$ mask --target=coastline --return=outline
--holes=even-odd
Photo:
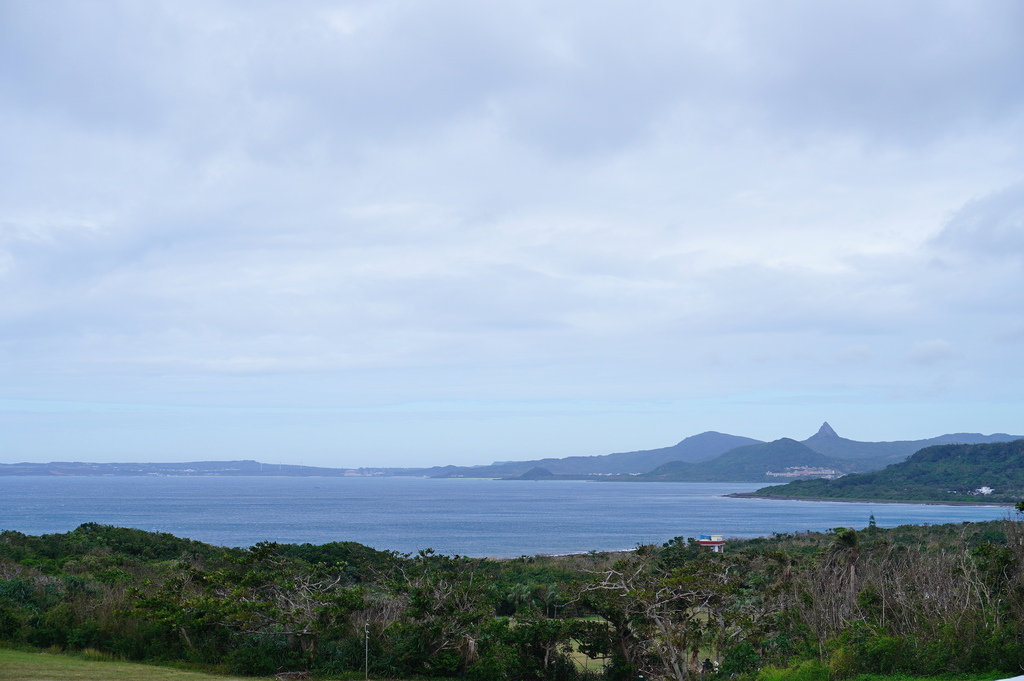
[[[957,507],[966,506],[997,507],[1013,508],[1015,504],[1008,502],[949,502],[914,500],[884,500],[868,498],[835,498],[813,497],[783,496],[740,492],[727,494],[722,496],[733,498],[747,498],[786,501],[805,501],[828,502],[862,503],[899,504],[928,505]]]

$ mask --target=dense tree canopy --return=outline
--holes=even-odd
[[[752,675],[769,666],[799,666],[801,674],[834,679],[859,673],[1017,671],[1024,662],[1024,529],[1018,520],[884,530],[875,526],[729,542],[726,554],[714,554],[684,538],[624,553],[492,560],[434,554],[400,555],[345,542],[321,546],[262,543],[247,549],[226,549],[156,533],[90,524],[68,533],[33,537],[14,532],[0,532],[0,639],[11,644],[97,650],[133,660],[178,661],[254,675],[307,669],[324,678],[360,672],[368,658],[372,675],[387,678],[433,677],[499,680],[654,679]]]
[[[802,480],[757,490],[756,495],[784,497],[842,499],[874,499],[890,501],[932,501],[944,503],[976,503],[980,502],[1013,504],[1024,495],[1024,439],[1010,442],[967,445],[943,445],[924,448],[905,461],[871,473],[849,475],[833,480]]]

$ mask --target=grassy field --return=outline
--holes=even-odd
[[[85,658],[55,654],[26,652],[0,649],[0,681],[244,681],[239,677],[229,677],[163,667],[122,662],[92,660]]]
[[[0,681],[255,681],[252,677],[225,676],[158,666],[106,660],[41,652],[28,652],[0,649]],[[1004,674],[988,674],[947,676],[928,679],[901,675],[888,677],[872,675],[859,675],[847,681],[990,681],[1008,676]],[[802,678],[799,674],[787,675],[785,670],[769,670],[761,675],[759,681],[784,681],[790,678]],[[601,661],[587,660],[589,668],[597,670]]]

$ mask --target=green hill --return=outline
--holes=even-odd
[[[772,442],[748,445],[731,450],[709,461],[694,463],[676,461],[664,464],[649,473],[632,478],[638,480],[701,482],[746,481],[755,482],[773,480],[768,472],[783,473],[789,469],[806,467],[845,470],[846,464],[816,452],[799,442],[786,437]]]
[[[810,480],[763,488],[752,495],[790,498],[853,499],[896,501],[927,501],[947,503],[1013,503],[1024,498],[1024,439],[1010,442],[964,445],[937,445],[920,450],[905,461],[871,473],[850,475],[834,480]],[[987,494],[979,491],[987,488],[993,491]]]

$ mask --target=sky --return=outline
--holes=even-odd
[[[826,419],[844,437],[868,441],[918,439],[951,432],[1024,433],[1024,4],[1014,0],[968,1],[584,2],[128,0],[0,1],[0,462],[254,460],[340,467],[459,465],[661,448],[708,429],[767,440],[810,437]]]

